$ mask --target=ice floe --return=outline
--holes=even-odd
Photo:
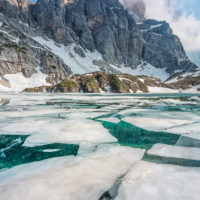
[[[47,120],[49,121],[41,120],[36,120],[38,121],[32,120],[22,120],[15,123],[9,124],[4,124],[1,128],[1,133],[8,135],[31,135],[25,140],[24,146],[31,146],[48,144],[55,143],[63,143],[78,144],[83,141],[88,142],[94,143],[117,142],[115,138],[109,134],[108,130],[103,127],[101,123],[86,119],[82,120]]]
[[[124,178],[118,192],[118,196],[114,200],[144,200],[142,199],[149,200],[186,200],[190,199],[195,200],[199,200],[200,192],[199,188],[200,182],[200,168],[195,168],[183,167],[171,165],[164,165],[152,163],[144,162],[146,161],[141,161],[134,166]]]
[[[152,118],[146,117],[127,117],[123,118],[123,120],[129,123],[134,124],[134,125],[148,130],[155,131],[162,131],[169,130],[169,128],[175,127],[186,124],[191,123],[192,123],[192,120],[173,119],[165,118],[156,118],[150,117]],[[177,130],[176,133],[178,133]],[[171,130],[170,132],[172,132]]]
[[[155,144],[147,153],[151,155],[154,155],[163,157],[180,158],[192,160],[200,160],[200,148],[188,147],[175,146],[163,144]]]
[[[190,199],[195,200],[199,199],[200,170],[199,165],[200,152],[198,147],[200,147],[200,119],[198,95],[186,94],[158,94],[146,95],[103,94],[99,95],[93,94],[26,94],[0,93],[0,99],[9,99],[8,105],[0,105],[0,134],[6,146],[0,149],[0,153],[14,154],[10,157],[14,159],[15,148],[11,145],[21,138],[21,143],[17,147],[25,156],[34,152],[34,157],[38,152],[46,156],[41,161],[33,162],[38,159],[28,160],[29,164],[24,164],[23,159],[18,163],[11,165],[4,165],[4,158],[9,164],[9,156],[0,158],[0,200],[45,199],[58,200],[62,199],[71,200],[93,199],[97,200],[107,191],[111,191],[114,187],[115,194],[111,197],[116,200],[143,199],[186,200]],[[76,144],[77,148],[76,154],[65,154],[63,155],[78,155],[47,159],[48,155],[59,156],[68,144]],[[139,148],[150,149],[144,156],[145,150]],[[13,167],[10,169],[3,169],[2,167]],[[196,162],[195,166],[189,162]],[[25,155],[22,150],[26,150]],[[125,147],[119,145],[131,146]]]
[[[144,150],[138,149],[133,149],[128,147],[112,146],[104,146],[92,154],[87,157],[78,157],[74,158],[66,157],[47,160],[15,167],[9,170],[6,170],[0,173],[0,186],[1,200],[9,200],[13,199],[18,200],[24,199],[35,200],[51,199],[52,200],[62,200],[63,198],[67,200],[99,199],[103,193],[109,189],[114,183],[116,179],[126,173],[135,163],[141,159],[144,153]]]
[[[104,121],[115,123],[119,123],[121,121],[118,119],[113,117],[109,117],[107,118],[99,118],[99,120]]]

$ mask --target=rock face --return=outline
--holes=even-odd
[[[173,32],[169,25],[169,24],[164,21],[148,20],[146,20],[141,23],[138,26],[142,33],[144,41],[143,54],[142,56],[144,60],[145,60],[150,63],[154,66],[158,68],[166,68],[166,71],[170,73],[171,74],[174,72],[179,70],[188,71],[196,68],[196,65],[191,62],[188,58],[185,52],[182,44],[179,38],[175,35],[173,35]]]
[[[118,1],[114,0],[106,1],[108,0],[79,0],[72,3],[66,6],[66,22],[67,26],[71,28],[74,32],[79,42],[82,47],[91,51],[98,50],[103,56],[106,62],[114,64],[124,64],[128,66],[136,67],[140,62],[142,50],[142,44],[141,35],[134,20],[122,6]]]
[[[178,37],[174,35],[169,25],[165,22],[160,22],[153,20],[145,20],[145,6],[143,0],[133,0],[130,6],[126,0],[85,0],[38,0],[36,3],[23,0],[0,0],[0,21],[1,25],[0,30],[1,37],[0,38],[1,51],[0,58],[0,76],[22,72],[27,79],[39,70],[43,73],[48,75],[47,82],[54,84],[66,79],[78,66],[82,71],[78,73],[90,72],[100,70],[115,73],[119,73],[136,70],[138,66],[145,62],[149,63],[157,69],[164,68],[169,75],[172,75],[178,71],[182,72],[195,69],[196,67],[188,58]],[[73,52],[68,47],[74,45]],[[97,53],[101,58],[94,58]],[[42,38],[44,43],[40,43]],[[86,88],[89,92],[91,88]],[[89,65],[88,59],[91,61]],[[70,61],[73,57],[73,62]],[[46,43],[50,44],[49,47]],[[92,52],[94,56],[91,56]]]
[[[0,16],[1,25],[0,32],[0,76],[2,77],[7,74],[12,74],[23,73],[24,77],[29,78],[39,70],[45,74],[49,76],[47,81],[51,83],[57,82],[67,77],[71,72],[70,68],[57,56],[53,54],[38,43],[33,40],[20,31],[7,20],[4,16]]]

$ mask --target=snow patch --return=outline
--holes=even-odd
[[[102,55],[98,52],[96,51],[92,52],[88,51],[84,51],[86,55],[86,57],[81,57],[74,52],[74,48],[77,45],[73,44],[66,46],[58,44],[56,44],[53,40],[47,39],[42,38],[44,37],[33,37],[34,40],[39,43],[45,47],[53,53],[58,56],[63,60],[65,64],[69,66],[74,74],[81,74],[88,73],[96,71],[99,71],[99,67],[93,64],[93,61],[96,60],[100,60],[102,59]]]
[[[148,89],[150,93],[178,93],[181,91],[177,90],[168,88],[160,87],[152,87],[148,86]]]
[[[9,92],[13,91],[16,92],[20,92],[24,90],[26,88],[32,88],[42,86],[49,86],[50,84],[46,82],[47,75],[46,75],[41,72],[35,73],[29,78],[24,77],[24,75],[20,72],[21,73],[13,74],[6,74],[4,77],[10,82],[11,86],[11,88],[10,88],[0,85],[0,91],[3,92]]]
[[[164,24],[160,24],[156,25],[151,25],[151,28],[150,29],[158,28],[159,27],[163,25]]]
[[[162,80],[163,81],[164,81],[169,77],[169,73],[167,73],[165,68],[157,68],[148,63],[147,62],[145,66],[143,62],[140,66],[139,64],[138,67],[134,70],[133,71],[133,75],[144,75],[150,77],[158,78]]]
[[[187,77],[195,77],[200,76],[200,68],[198,71],[194,72],[187,72],[181,75],[174,77],[176,78],[171,79],[165,83],[172,83],[183,80]]]
[[[11,36],[8,32],[1,30],[0,31],[0,32],[5,34],[10,38],[12,42],[14,42],[18,44],[20,40],[19,38]]]
[[[140,78],[137,78],[143,83],[144,83],[144,79]]]
[[[147,65],[142,64],[138,65],[136,69],[133,69],[129,67],[125,67],[123,64],[121,67],[118,67],[114,65],[110,65],[112,68],[116,70],[121,72],[122,73],[126,73],[137,76],[138,75],[142,75],[150,77],[158,78],[162,80],[163,81],[164,81],[170,76],[169,73],[166,72],[166,69],[157,68],[148,63],[145,64]]]

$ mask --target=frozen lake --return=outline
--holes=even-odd
[[[0,200],[90,200],[137,200],[141,199],[150,200],[199,200],[200,192],[199,188],[200,184],[200,94],[140,94],[136,95],[110,94],[101,95],[97,94],[28,94],[20,93],[16,94],[0,93]]]

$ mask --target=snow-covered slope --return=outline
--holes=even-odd
[[[47,75],[46,75],[41,72],[38,72],[34,74],[29,78],[25,78],[22,73],[14,74],[8,74],[4,76],[10,83],[10,87],[5,87],[7,86],[0,85],[0,90],[1,92],[5,91],[6,92],[10,91],[15,92],[20,92],[24,90],[25,88],[30,87],[38,87],[42,85],[47,86],[51,85],[50,84],[46,82]]]
[[[85,50],[80,46],[78,46],[75,44],[68,45],[68,46],[56,44],[53,40],[41,37],[33,37],[33,39],[42,45],[53,53],[58,56],[63,60],[65,64],[69,66],[74,74],[81,74],[93,72],[102,70],[100,66],[94,64],[95,62],[98,63],[99,61],[103,61],[103,57],[102,54],[97,51],[91,52],[89,50]],[[171,75],[165,71],[167,69],[163,69],[157,68],[148,63],[142,60],[142,64],[140,64],[134,69],[130,67],[127,67],[123,65],[118,66],[111,64],[107,64],[107,69],[103,69],[106,71],[111,73],[117,71],[115,72],[122,73],[128,73],[132,75],[143,75],[151,77],[158,78],[164,81]],[[74,48],[79,48],[85,55],[82,57],[75,52]]]
[[[57,44],[52,40],[47,38],[47,39],[37,36],[39,37],[33,37],[34,40],[46,48],[53,53],[61,58],[64,62],[64,63],[70,67],[74,75],[75,74],[82,74],[96,71],[100,70],[99,67],[94,65],[93,62],[95,60],[97,61],[102,60],[102,55],[98,52],[97,51],[93,52],[88,51],[84,51],[80,46],[78,47],[74,44],[68,45],[68,46]],[[80,48],[82,52],[83,51],[85,55],[82,57],[76,53],[74,49],[75,47]]]
[[[200,68],[196,69],[198,70],[188,72],[178,73],[166,81],[167,84],[172,86],[173,87],[178,89],[178,87],[181,91],[191,93],[199,93],[200,89]]]

